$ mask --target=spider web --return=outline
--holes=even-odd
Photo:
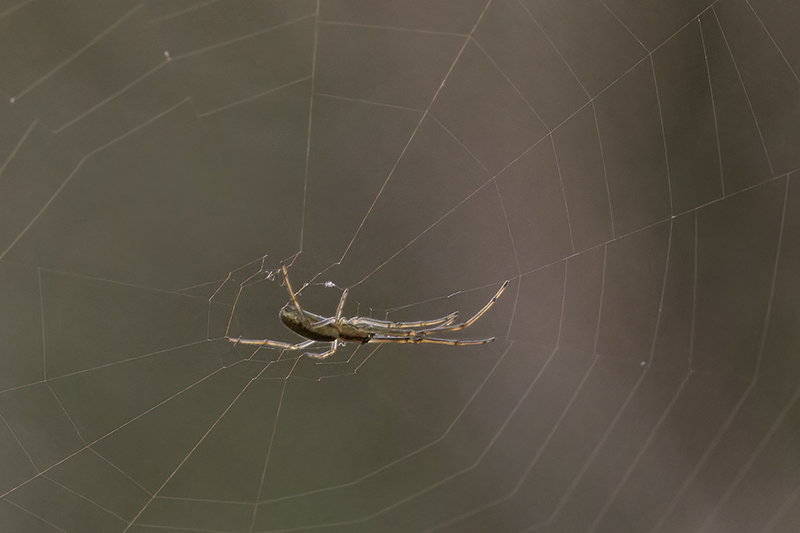
[[[795,31],[800,11],[789,1],[739,0],[665,2],[520,0],[405,2],[334,0],[99,2],[24,0],[0,5],[0,221],[0,521],[5,531],[365,531],[788,532],[800,525],[800,376],[797,302],[800,298],[800,160],[800,54]],[[344,315],[413,320],[476,312],[507,278],[512,284],[491,310],[459,337],[498,337],[494,343],[468,347],[349,344],[324,362],[277,349],[230,344],[224,337],[230,326],[250,337],[298,342],[276,317],[287,296],[276,269],[284,260],[308,310],[330,317],[345,287],[350,290]]]

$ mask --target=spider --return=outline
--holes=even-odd
[[[478,345],[492,342],[495,338],[472,340],[439,338],[431,335],[462,330],[470,326],[490,308],[508,286],[509,281],[505,281],[498,291],[484,307],[468,321],[454,325],[458,312],[434,320],[407,322],[394,322],[363,317],[343,318],[342,313],[349,289],[344,289],[334,317],[324,317],[302,309],[290,284],[286,267],[282,263],[281,268],[286,286],[291,299],[279,312],[279,317],[285,326],[308,340],[293,344],[278,341],[226,337],[229,342],[251,345],[276,347],[288,350],[302,350],[317,342],[330,342],[330,349],[323,353],[304,353],[310,357],[316,359],[325,359],[347,342],[370,343],[428,343],[457,346],[466,345]]]

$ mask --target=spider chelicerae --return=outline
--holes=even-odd
[[[323,353],[305,353],[309,358],[324,359],[332,355],[345,342],[370,343],[428,343],[457,346],[485,344],[494,341],[494,337],[474,340],[441,338],[434,335],[462,330],[469,327],[483,315],[497,300],[509,284],[506,280],[497,292],[481,310],[466,322],[454,324],[458,316],[457,312],[434,320],[406,322],[395,322],[364,317],[343,318],[342,313],[349,289],[344,289],[336,310],[335,317],[326,317],[303,310],[290,284],[286,267],[281,264],[284,281],[291,299],[279,312],[279,317],[286,327],[307,339],[295,344],[263,339],[248,339],[240,337],[225,337],[235,344],[242,344],[274,347],[289,350],[303,350],[318,342],[330,342],[330,349]]]

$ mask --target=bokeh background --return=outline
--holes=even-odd
[[[800,178],[800,4],[789,0],[210,0],[108,1],[10,0],[0,3],[0,529],[10,532],[433,532],[794,532],[800,528]],[[344,314],[408,320],[477,312],[507,278],[510,288],[474,326],[452,337],[498,339],[484,346],[348,345],[324,362],[293,352],[230,344],[225,335],[298,342],[276,317],[287,296],[278,268],[283,260],[306,308],[331,316],[344,287],[351,290]]]

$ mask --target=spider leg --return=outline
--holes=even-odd
[[[323,353],[318,354],[314,353],[307,352],[303,354],[313,359],[325,359],[334,353],[337,349],[340,344],[338,338],[331,343],[331,349]]]
[[[285,283],[291,299],[294,304],[304,323],[310,323],[298,301],[289,281],[287,269],[281,261],[281,267],[284,278]]]
[[[447,326],[452,324],[457,318],[459,313],[457,311],[446,317],[444,317],[449,319],[439,325],[442,326]]]
[[[486,312],[490,309],[507,287],[510,281],[506,280],[498,291],[486,305],[475,315],[467,321],[459,324],[453,325],[447,324],[433,328],[431,328],[419,333],[431,333],[450,332],[464,329],[470,326],[482,316]]]
[[[313,340],[307,340],[299,343],[293,344],[278,341],[238,338],[226,337],[227,340],[236,344],[241,344],[263,346],[267,346],[279,348],[286,350],[301,350],[307,348],[317,342]],[[325,359],[335,352],[340,344],[338,339],[331,343],[331,349],[323,353],[319,354],[308,352],[303,354],[314,359]]]
[[[486,344],[494,341],[495,337],[484,339],[448,339],[436,337],[429,337],[422,335],[413,336],[410,334],[403,336],[375,335],[367,342],[374,343],[408,343],[419,344],[426,343],[455,346],[470,345],[477,345]]]
[[[341,319],[341,315],[348,291],[349,290],[345,289],[338,305],[336,315],[333,317],[329,317],[327,318],[321,317],[315,322],[311,322],[311,327],[318,327],[325,326],[336,323],[339,323]],[[317,318],[319,315],[314,315],[309,312],[305,312],[305,317]]]
[[[309,340],[294,344],[270,340],[248,339],[240,337],[226,337],[227,340],[235,344],[241,344],[263,346],[267,346],[285,349],[286,350],[299,350],[307,348],[317,341]]]
[[[349,289],[345,288],[342,293],[336,312],[335,317],[335,322],[338,323],[341,319],[343,309],[346,299],[348,295]]]
[[[334,323],[335,321],[335,317],[329,317],[320,320],[316,322],[311,323],[312,328],[313,327],[319,327],[329,325]]]
[[[411,321],[389,322],[391,328],[403,330],[408,329],[415,330],[433,327],[440,327],[452,324],[458,318],[458,312],[454,312],[447,316],[432,320],[424,321]]]
[[[399,333],[403,333],[407,330],[416,330],[434,327],[446,326],[452,324],[458,316],[457,312],[440,318],[427,321],[405,322],[396,322],[360,317],[355,317],[348,322],[356,327],[371,328],[376,332],[389,334],[393,332]]]

